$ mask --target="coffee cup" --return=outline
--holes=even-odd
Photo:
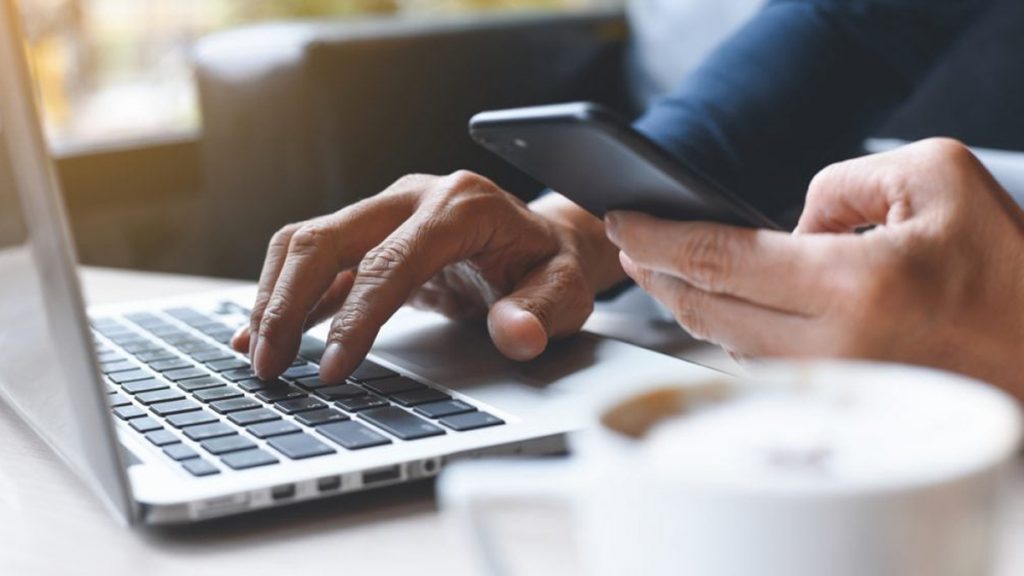
[[[490,461],[455,464],[442,477],[438,487],[443,509],[457,531],[470,539],[485,571],[504,575],[507,567],[488,526],[494,505],[520,501],[564,502],[572,512],[579,567],[586,576],[638,574],[713,576],[979,576],[991,573],[1003,472],[1018,448],[1022,421],[1016,401],[997,389],[962,376],[924,368],[864,362],[822,361],[765,364],[741,378],[653,386],[616,397],[592,410],[590,426],[570,439],[574,455],[562,461]]]

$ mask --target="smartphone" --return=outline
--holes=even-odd
[[[544,185],[564,195],[598,217],[612,210],[635,210],[666,219],[711,221],[756,228],[781,229],[779,225],[696,169],[671,156],[658,145],[634,129],[626,122],[599,105],[586,102],[481,112],[470,120],[470,134],[475,141],[498,155]]]

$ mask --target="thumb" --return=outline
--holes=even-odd
[[[491,306],[488,316],[488,329],[493,342],[502,354],[514,360],[525,361],[535,358],[545,350],[550,339],[571,335],[580,329],[593,310],[593,293],[577,265],[557,257],[532,272],[509,294]]]
[[[809,186],[805,206],[795,232],[800,233],[840,233],[851,232],[866,226],[881,224],[905,217],[902,212],[906,207],[905,189],[897,180],[901,172],[900,163],[903,150],[898,150],[834,164],[825,168],[815,176]]]

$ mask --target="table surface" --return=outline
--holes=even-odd
[[[5,405],[0,401],[0,540],[0,574],[23,575],[126,574],[187,574],[191,576],[238,574],[252,576],[271,574],[372,573],[376,575],[421,573],[454,576],[476,573],[466,546],[444,527],[430,483],[391,488],[177,528],[125,528],[116,523],[85,488]],[[503,540],[526,574],[548,574],[572,572],[570,523],[562,510],[523,507],[499,519]],[[82,275],[89,303],[104,303],[198,292],[238,285],[230,281],[85,268]],[[1012,494],[1004,509],[1004,541],[997,575],[1006,576],[1024,574],[1024,465],[1017,461],[1012,476]],[[712,364],[723,361],[721,354],[711,348],[687,346],[681,355]],[[596,324],[614,324],[614,318],[597,319]]]

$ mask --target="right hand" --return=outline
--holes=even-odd
[[[331,214],[282,228],[270,242],[249,326],[240,330],[231,343],[237,350],[249,353],[256,373],[262,380],[279,376],[295,358],[304,331],[333,316],[321,367],[321,378],[330,383],[343,381],[366,356],[382,325],[407,301],[458,318],[486,315],[491,338],[498,349],[509,358],[528,361],[543,352],[549,340],[577,332],[591,312],[595,295],[625,277],[617,262],[617,250],[604,237],[603,223],[556,194],[541,199],[531,208],[481,176],[463,171],[444,177],[417,175],[404,177],[378,195]]]

